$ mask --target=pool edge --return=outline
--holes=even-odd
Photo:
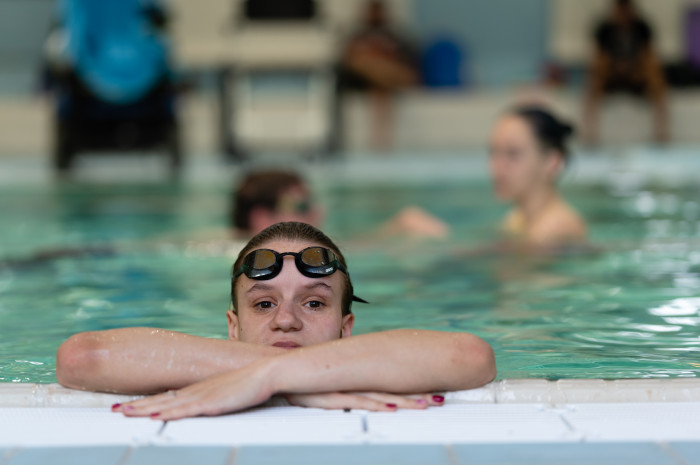
[[[446,393],[447,403],[533,403],[546,404],[626,402],[700,402],[700,378],[676,378],[674,379],[622,379],[614,380],[592,379],[566,379],[554,381],[539,379],[509,379],[493,382],[479,388]],[[53,407],[98,408],[108,407],[115,403],[134,399],[136,396],[87,392],[65,388],[57,384],[0,383],[0,408],[15,407],[26,407],[49,408]]]

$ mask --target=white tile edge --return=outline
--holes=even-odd
[[[568,379],[553,381],[538,379],[509,379],[493,382],[479,388],[468,390],[445,393],[446,402],[452,404],[475,403],[527,403],[550,404],[618,402],[700,402],[700,378],[676,378],[674,379],[627,379],[613,380],[591,379]],[[137,398],[133,396],[88,392],[68,389],[56,384],[0,383],[0,407],[34,407],[38,408],[67,407],[78,408],[105,407]]]

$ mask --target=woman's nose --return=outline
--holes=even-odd
[[[277,309],[271,322],[271,329],[276,330],[280,330],[285,332],[290,331],[299,331],[302,327],[302,322],[294,305],[290,303],[282,303]]]

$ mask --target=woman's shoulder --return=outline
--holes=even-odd
[[[585,221],[581,215],[571,206],[562,200],[549,209],[532,228],[529,235],[538,242],[581,241],[585,241],[587,234],[587,226]]]
[[[523,214],[519,210],[514,208],[507,213],[501,223],[501,230],[505,233],[509,235],[520,235],[524,234],[526,229],[525,220]]]

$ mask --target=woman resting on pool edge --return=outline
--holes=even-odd
[[[557,180],[567,161],[568,155],[567,140],[572,134],[573,128],[560,120],[544,108],[535,106],[522,106],[511,110],[498,120],[491,134],[490,147],[490,169],[496,196],[500,199],[515,204],[513,209],[502,222],[505,233],[529,246],[544,247],[582,243],[586,238],[586,224],[578,214],[561,196],[557,187]]]
[[[205,338],[151,328],[127,328],[76,334],[62,344],[57,353],[57,379],[64,386],[77,389],[127,393],[163,393],[112,407],[128,416],[145,416],[165,420],[202,415],[215,415],[242,410],[263,403],[275,395],[282,395],[295,405],[335,409],[352,408],[387,411],[441,405],[443,397],[424,393],[460,390],[478,387],[492,381],[496,371],[493,351],[485,341],[471,334],[405,329],[351,336],[354,322],[350,306],[355,297],[343,256],[333,242],[316,228],[302,223],[289,222],[273,225],[252,238],[241,252],[233,267],[232,288],[232,308],[227,312],[229,340]]]

